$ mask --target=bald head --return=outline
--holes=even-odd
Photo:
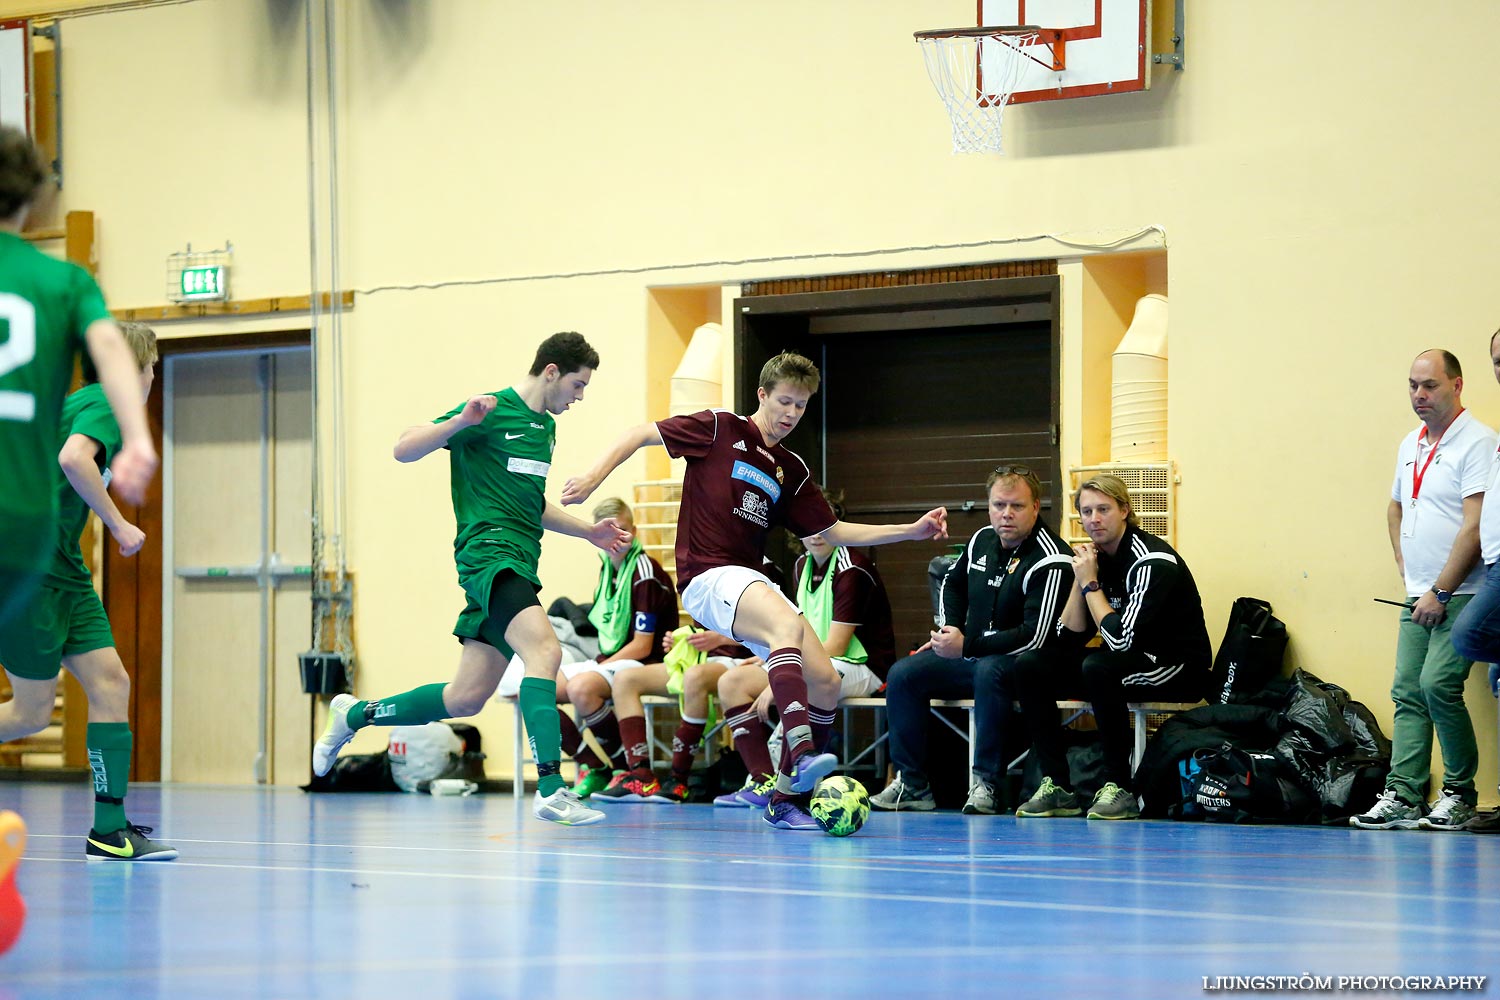
[[[1420,353],[1413,362],[1409,376],[1409,394],[1413,410],[1429,429],[1430,433],[1437,434],[1446,429],[1461,409],[1462,371],[1456,357],[1446,350],[1433,349]]]

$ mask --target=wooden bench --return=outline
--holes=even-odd
[[[932,699],[929,704],[932,715],[967,742],[969,778],[971,785],[975,742],[974,703],[972,699],[952,700]],[[1174,714],[1202,705],[1202,701],[1192,703],[1160,702],[1127,703],[1133,718],[1134,742],[1131,758],[1131,769],[1137,767],[1144,753],[1148,735],[1148,717],[1154,714]],[[1062,724],[1067,726],[1084,714],[1092,714],[1092,707],[1088,702],[1073,700],[1056,701],[1058,709],[1072,713]],[[846,699],[838,704],[841,709],[866,708],[882,712],[886,707],[886,700],[882,697]],[[889,734],[878,727],[879,735],[874,742],[844,764],[845,770],[874,752],[880,760],[879,748],[887,741]],[[968,712],[968,726],[963,730],[939,713],[939,709],[961,709]],[[1027,756],[1025,752],[1011,762],[1008,769],[1018,767]]]
[[[976,734],[972,699],[946,700],[932,699],[928,708],[936,718],[965,741],[968,747],[968,772],[971,785]],[[1131,758],[1131,770],[1137,767],[1144,753],[1148,735],[1148,716],[1155,714],[1175,714],[1204,704],[1200,701],[1191,703],[1159,702],[1127,703],[1133,718],[1134,742]],[[501,698],[514,707],[514,795],[523,794],[525,765],[536,763],[527,753],[524,725],[517,697]],[[883,747],[890,735],[883,725],[877,721],[877,737],[856,755],[841,762],[840,771],[856,770],[867,756],[874,755],[872,770],[883,780],[884,764]],[[649,695],[642,697],[648,736],[648,758],[653,766],[656,751],[670,752],[670,748],[655,737],[653,710],[664,707],[677,708],[678,698]],[[870,709],[879,713],[885,710],[887,703],[884,697],[842,699],[837,707],[843,712],[847,754],[848,712],[855,709]],[[1058,709],[1072,713],[1062,724],[1070,724],[1084,714],[1091,714],[1092,708],[1088,702],[1073,700],[1056,701]],[[968,712],[968,726],[962,729],[939,712],[943,709],[959,709]],[[704,735],[708,763],[712,763],[712,738],[723,725],[721,721]],[[1019,767],[1027,754],[1023,752],[1008,767]]]
[[[514,711],[513,734],[513,792],[518,798],[524,793],[525,767],[537,763],[529,754],[529,744],[526,738],[524,722],[517,697],[511,696],[497,699],[511,705]],[[646,695],[641,698],[645,716],[648,739],[648,762],[654,767],[656,752],[662,752],[670,756],[670,746],[657,739],[654,728],[654,710],[664,707],[677,708],[679,703],[677,697]],[[709,748],[708,762],[713,763],[711,738],[722,726],[722,720],[712,730],[705,733],[704,741]],[[576,767],[571,760],[564,760],[564,766],[572,765]]]

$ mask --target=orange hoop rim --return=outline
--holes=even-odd
[[[1038,25],[1011,25],[1007,26],[987,26],[935,29],[930,29],[914,32],[914,38],[919,41],[966,37],[987,37],[999,35],[1021,35],[1041,33],[1043,29]]]

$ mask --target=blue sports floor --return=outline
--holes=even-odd
[[[608,823],[572,830],[541,823],[510,796],[322,795],[264,789],[137,786],[130,794],[131,816],[182,850],[180,861],[157,864],[87,864],[81,855],[92,799],[82,783],[0,785],[0,807],[19,810],[31,831],[18,882],[31,910],[25,933],[0,963],[0,1000],[188,997],[552,998],[859,997],[1205,997],[1204,976],[1487,975],[1484,994],[1500,996],[1500,837],[1435,833],[968,817],[952,813],[876,815],[851,839],[773,831],[751,812],[694,805],[612,805]]]

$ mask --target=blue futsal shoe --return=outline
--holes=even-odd
[[[793,768],[791,787],[794,793],[809,793],[814,790],[818,783],[838,766],[839,762],[835,755],[828,753],[816,753],[809,751],[796,758]]]
[[[763,815],[767,823],[778,829],[811,832],[822,832],[822,828],[807,810],[801,801],[794,799],[786,799],[778,801],[773,800],[767,805]]]

